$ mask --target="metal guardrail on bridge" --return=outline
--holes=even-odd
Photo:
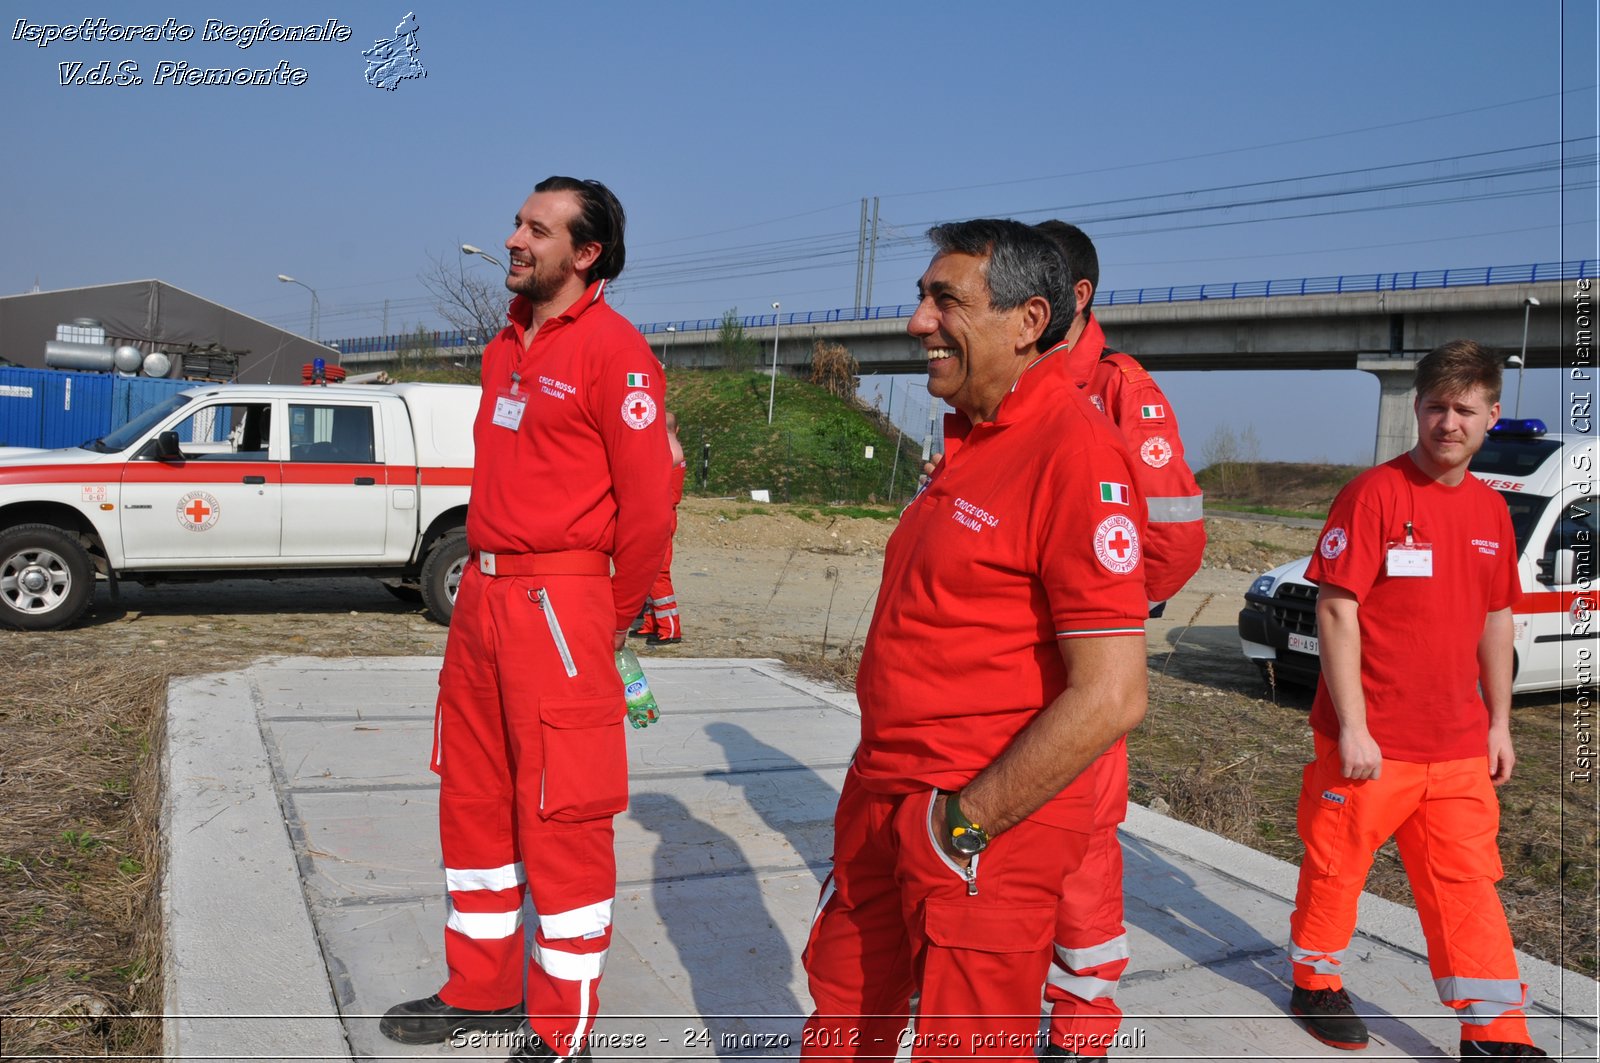
[[[1562,262],[1331,276],[1105,290],[1095,294],[1095,301],[1100,307],[1229,299],[1432,289],[1594,278],[1600,270],[1600,261],[1581,259]],[[754,328],[907,318],[917,309],[914,303],[880,306],[748,315],[736,319],[742,328]],[[403,341],[415,341],[415,334],[351,338],[333,342],[343,355],[397,350]],[[637,324],[639,331],[648,336],[671,332],[715,331],[722,327],[721,317]],[[436,349],[478,345],[476,334],[462,329],[429,333]]]

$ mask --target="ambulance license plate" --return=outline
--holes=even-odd
[[[1298,633],[1288,633],[1287,649],[1312,655],[1319,655],[1319,643],[1316,637],[1302,635]]]

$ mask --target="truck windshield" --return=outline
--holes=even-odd
[[[189,396],[181,393],[172,396],[158,406],[153,407],[101,438],[80,444],[81,448],[103,453],[111,453],[123,451],[137,442],[155,425],[191,401]]]
[[[1549,501],[1548,497],[1527,494],[1511,491],[1498,492],[1506,500],[1511,518],[1519,556],[1525,551],[1531,532]]]

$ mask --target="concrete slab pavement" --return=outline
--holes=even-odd
[[[187,1059],[503,1059],[495,1044],[406,1048],[378,1034],[377,1016],[398,1000],[430,994],[442,983],[442,872],[437,839],[437,784],[427,767],[439,658],[280,658],[238,672],[176,681],[169,694],[167,1055]],[[808,999],[799,957],[830,851],[831,811],[858,731],[854,698],[799,678],[773,661],[673,659],[646,663],[664,713],[659,725],[629,734],[633,805],[617,822],[618,886],[614,937],[602,994],[599,1060],[797,1055]],[[1294,867],[1135,806],[1123,833],[1133,961],[1119,997],[1128,1015],[1115,1058],[1272,1060],[1340,1057],[1287,1020],[1287,924],[1294,888]],[[1435,999],[1413,911],[1368,896],[1347,980],[1375,1035],[1366,1059],[1453,1059],[1457,1024]],[[1552,1055],[1594,1060],[1597,983],[1523,956],[1535,1034]]]

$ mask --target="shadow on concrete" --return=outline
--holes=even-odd
[[[721,746],[730,769],[705,772],[707,779],[718,779],[743,790],[747,805],[755,811],[770,830],[784,837],[821,882],[825,878],[832,859],[832,823],[839,796],[838,791],[807,766],[776,747],[761,741],[742,726],[714,721],[705,727],[705,734]],[[743,765],[760,765],[759,770],[745,770]]]
[[[661,839],[652,858],[653,897],[660,920],[690,982],[694,1004],[709,1043],[703,1046],[719,1056],[756,1056],[779,1053],[783,1045],[767,1042],[778,1033],[793,1033],[801,1006],[785,983],[773,980],[773,972],[792,971],[796,960],[763,900],[763,884],[734,837],[695,817],[681,800],[665,793],[637,793],[631,802],[630,816]]]
[[[1283,1035],[1286,1048],[1302,1037],[1308,1050],[1317,1044],[1288,1013],[1292,984],[1285,947],[1267,939],[1254,926],[1200,892],[1195,879],[1147,844],[1123,835],[1126,923],[1137,926],[1215,975],[1266,997],[1269,1006],[1280,1008],[1284,1014]],[[1420,1059],[1437,1059],[1437,1049],[1432,1041],[1370,1000],[1360,996],[1359,987],[1346,986],[1375,1040]],[[1363,947],[1359,937],[1351,943],[1352,956]],[[1142,977],[1165,977],[1166,971],[1145,972]],[[1141,978],[1136,972],[1128,980]]]

